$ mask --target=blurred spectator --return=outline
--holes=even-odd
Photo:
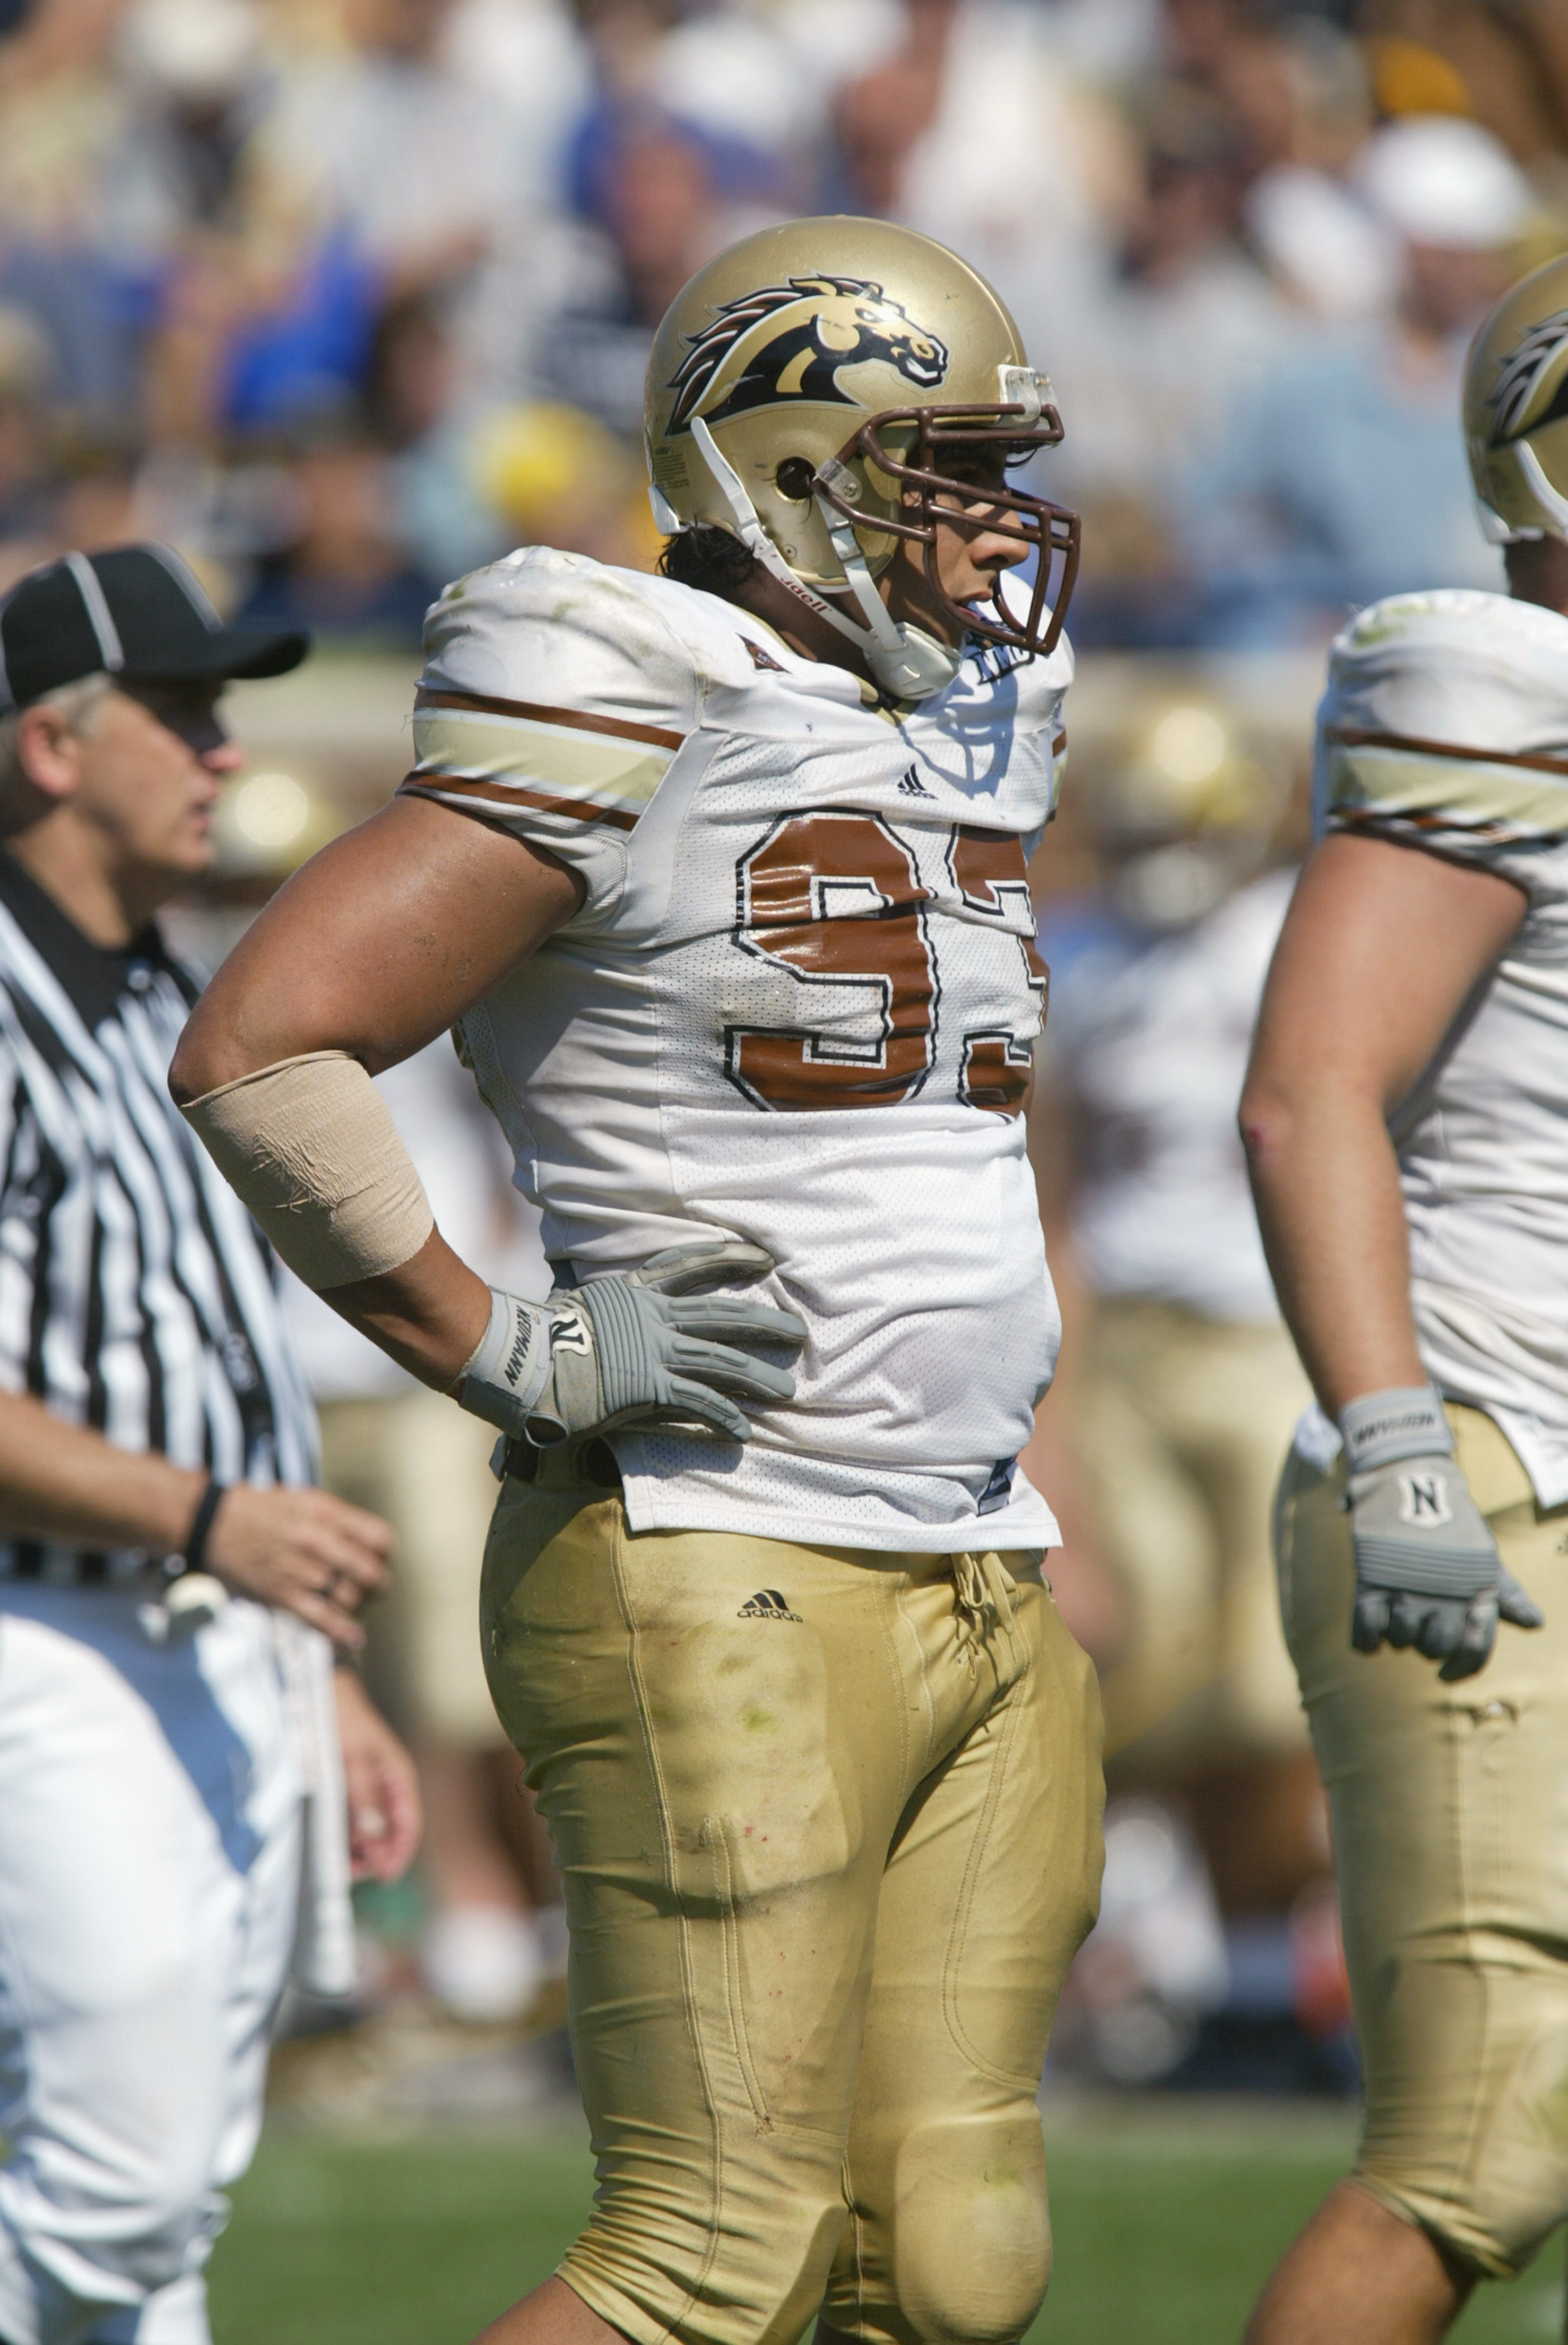
[[[53,550],[81,545],[101,550],[131,543],[146,537],[148,516],[157,502],[145,493],[145,478],[137,442],[133,435],[105,433],[56,442],[56,479],[53,502]]]
[[[514,168],[519,172],[514,203],[522,218],[550,210],[559,203],[564,142],[591,98],[592,62],[573,14],[563,0],[454,0],[440,31],[439,56],[455,80],[484,93],[488,101],[504,107],[512,125]]]
[[[497,296],[494,257],[530,220],[541,198],[535,142],[504,98],[448,63],[443,44],[453,25],[453,0],[341,0],[345,50],[294,64],[244,154],[244,289],[217,402],[223,420],[241,431],[278,431],[339,409],[359,391],[369,366],[377,311],[404,296],[437,289],[471,312]],[[459,335],[482,344],[484,321],[469,318]]]
[[[810,208],[807,175],[827,121],[832,87],[896,44],[901,22],[900,0],[765,0],[759,5],[692,5],[690,0],[575,0],[602,106],[612,113],[628,107],[652,108],[698,132],[762,177],[775,194],[793,193],[795,208]]]
[[[722,13],[693,12],[673,26],[650,60],[645,85],[647,98],[695,128],[773,162],[768,183],[779,198],[792,198],[791,208],[807,208],[810,194],[799,173],[826,122],[830,89],[808,46],[789,42],[783,23],[760,11],[737,7]],[[873,15],[872,46],[880,46],[886,22],[879,9]],[[858,12],[852,0],[844,14],[852,20]]]
[[[321,1417],[324,1484],[338,1495],[366,1505],[371,1492],[394,1529],[397,1593],[376,1623],[371,1666],[387,1678],[388,1700],[404,1716],[428,1812],[423,1869],[427,1904],[422,1957],[429,1988],[453,2016],[478,2023],[522,2017],[561,1951],[563,1934],[546,1919],[559,1895],[547,1850],[490,1700],[478,1639],[479,1574],[497,1486],[488,1466],[494,1434],[409,1377],[286,1272],[285,1307]],[[510,1187],[510,1167],[468,1077],[445,1038],[377,1079],[443,1223],[485,1274],[523,1294],[543,1295],[550,1287],[536,1226]]]
[[[1166,69],[1210,93],[1230,117],[1244,149],[1248,178],[1289,156],[1295,142],[1298,108],[1288,43],[1281,21],[1288,13],[1263,0],[1164,0],[1164,45]]]
[[[263,25],[253,0],[137,0],[121,15],[116,55],[129,108],[119,142],[105,162],[105,202],[114,238],[127,249],[158,257],[173,249],[188,228],[229,227],[244,145],[268,103],[270,81],[263,56]]]
[[[1457,423],[1458,379],[1469,334],[1510,279],[1512,249],[1529,219],[1530,188],[1498,144],[1472,123],[1432,117],[1393,125],[1374,137],[1358,169],[1358,183],[1370,208],[1400,242],[1401,274],[1399,309],[1390,320],[1310,340],[1237,401],[1220,458],[1192,479],[1188,529],[1213,598],[1204,626],[1209,640],[1241,647],[1312,639],[1342,624],[1346,611],[1393,592],[1439,584],[1500,584],[1501,561],[1478,534]]]
[[[906,0],[902,47],[840,91],[835,111],[846,182],[842,208],[882,212],[956,248],[994,283],[1013,310],[1036,362],[1049,370],[1062,363],[1135,198],[1135,151],[1120,117],[1064,60],[1052,42],[1052,14],[1013,0]]]
[[[543,543],[621,566],[651,570],[664,542],[651,522],[642,464],[628,445],[585,411],[555,401],[500,403],[473,414],[444,417],[403,446],[393,461],[394,493],[401,539],[429,576],[452,579],[515,545]]]
[[[26,311],[0,305],[0,593],[44,555],[41,550],[48,527],[47,392],[53,370],[47,340]]]
[[[525,163],[504,104],[450,70],[439,53],[453,0],[341,0],[347,50],[294,72],[259,132],[248,164],[257,181],[250,197],[253,229],[269,228],[290,247],[311,246],[335,230],[343,232],[356,257],[374,266],[390,288],[435,283],[470,266],[487,247],[494,225],[520,198]]]
[[[1359,28],[1367,37],[1377,104],[1386,117],[1433,114],[1470,115],[1498,137],[1520,161],[1554,165],[1559,177],[1568,134],[1568,15],[1560,0],[1538,0],[1527,6],[1485,5],[1485,0],[1367,0],[1359,12]]]
[[[1160,50],[1162,0],[1041,0],[1041,16],[1054,49],[1077,72],[1099,87],[1125,86],[1152,67]]]
[[[636,445],[641,441],[643,378],[654,330],[677,291],[708,258],[780,211],[764,199],[765,180],[749,159],[674,118],[639,104],[604,110],[589,119],[575,152],[575,189],[583,218],[538,241],[531,296],[535,322],[534,348],[521,356],[514,373],[521,386],[584,408]]]
[[[1350,319],[1376,315],[1390,308],[1398,292],[1398,243],[1347,181],[1372,126],[1372,99],[1363,52],[1349,37],[1323,21],[1298,17],[1281,29],[1278,45],[1291,110],[1289,146],[1250,181],[1244,213],[1247,239],[1276,280],[1293,300],[1320,318]]]
[[[1245,154],[1234,120],[1210,94],[1188,82],[1157,86],[1143,109],[1144,180],[1130,216],[1118,269],[1081,320],[1056,368],[1067,429],[1063,489],[1084,513],[1084,560],[1073,611],[1073,634],[1079,645],[1171,644],[1195,613],[1183,587],[1172,489],[1197,463],[1213,457],[1233,404],[1259,384],[1292,339],[1296,322],[1288,304],[1237,239]]]
[[[9,39],[0,42],[0,299],[26,309],[45,330],[54,352],[56,399],[78,412],[109,415],[135,408],[140,338],[148,320],[146,279],[127,267],[107,192],[110,166],[125,151],[134,110],[126,77],[117,72],[113,39],[121,0],[36,0]]]
[[[352,639],[362,646],[418,650],[424,614],[443,583],[416,569],[393,534],[392,486],[386,453],[351,426],[325,434],[298,457],[290,475],[295,523],[286,544],[261,559],[239,621],[246,626],[308,626],[324,638]]]
[[[430,580],[446,583],[501,553],[510,543],[506,524],[474,478],[467,444],[472,424],[456,405],[458,360],[444,302],[426,292],[396,299],[383,310],[374,329],[362,403],[367,425],[387,455],[391,527],[414,568]]]
[[[653,526],[641,465],[634,454],[592,417],[568,406],[538,402],[497,410],[474,427],[467,452],[472,478],[502,520],[508,543],[544,543],[621,566],[651,570],[665,541]]]

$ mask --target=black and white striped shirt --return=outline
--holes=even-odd
[[[124,951],[97,948],[9,855],[0,852],[0,1390],[38,1398],[55,1414],[131,1451],[158,1450],[179,1465],[209,1467],[222,1480],[305,1482],[315,1477],[315,1417],[276,1308],[272,1261],[255,1226],[172,1105],[167,1070],[198,989],[151,927]],[[147,1564],[140,1553],[83,1554],[63,1546],[0,1538],[0,1576],[94,1579],[134,1573]]]

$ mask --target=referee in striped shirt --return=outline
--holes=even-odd
[[[166,1071],[196,989],[162,943],[153,916],[209,866],[209,817],[221,779],[239,762],[216,716],[225,679],[281,674],[305,655],[303,636],[228,632],[177,556],[148,545],[61,560],[25,579],[0,606],[0,2345],[209,2345],[202,2268],[258,2128],[269,2031],[291,1958],[320,1988],[346,1986],[348,1863],[390,1879],[408,1863],[419,1829],[412,1767],[351,1671],[330,1664],[361,1641],[358,1608],[385,1583],[388,1532],[379,1520],[314,1488],[314,1421],[280,1324],[265,1244],[171,1106]]]

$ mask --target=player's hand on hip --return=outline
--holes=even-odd
[[[1357,1569],[1351,1641],[1359,1651],[1410,1647],[1441,1664],[1440,1676],[1450,1682],[1479,1671],[1492,1653],[1500,1618],[1523,1628],[1539,1628],[1544,1616],[1502,1563],[1495,1539],[1452,1453],[1451,1436],[1436,1395],[1426,1388],[1401,1389],[1353,1401],[1340,1417],[1350,1468],[1347,1492]]]
[[[234,1592],[291,1612],[345,1650],[358,1650],[365,1633],[354,1616],[366,1599],[385,1589],[392,1530],[382,1518],[319,1489],[239,1483],[227,1489],[209,1533],[204,1564]]]
[[[547,1447],[569,1436],[613,1426],[696,1423],[739,1442],[753,1429],[739,1403],[758,1406],[793,1398],[796,1383],[788,1370],[736,1345],[762,1345],[795,1355],[806,1339],[806,1325],[794,1314],[739,1297],[695,1291],[718,1283],[750,1284],[774,1269],[773,1259],[761,1248],[732,1239],[669,1248],[630,1274],[611,1274],[536,1305],[494,1291],[490,1324],[455,1390],[462,1406],[516,1437]]]

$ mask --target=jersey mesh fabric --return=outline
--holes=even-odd
[[[765,1245],[779,1266],[762,1291],[801,1314],[809,1330],[793,1405],[759,1411],[747,1448],[684,1435],[616,1434],[633,1528],[700,1528],[891,1548],[1050,1545],[1058,1535],[1045,1504],[1012,1468],[1054,1365],[1059,1335],[1018,1108],[1043,1002],[1024,867],[1054,806],[1069,653],[1017,666],[971,659],[950,692],[913,711],[882,712],[848,671],[799,658],[769,635],[769,667],[755,664],[758,625],[722,602],[671,584],[534,550],[469,579],[433,627],[423,697],[553,710],[548,735],[530,716],[511,766],[490,744],[486,768],[447,776],[427,758],[406,787],[509,827],[575,862],[589,890],[583,911],[463,1021],[464,1048],[544,1213],[545,1250],[577,1278],[635,1264],[665,1247],[719,1231]],[[607,751],[597,798],[590,751],[552,768],[553,739],[606,719],[676,747],[639,801]],[[614,854],[593,836],[613,816]]]
[[[1446,1396],[1488,1412],[1521,1456],[1543,1506],[1568,1501],[1568,617],[1479,591],[1449,590],[1392,598],[1362,613],[1334,645],[1329,690],[1319,711],[1317,796],[1321,826],[1397,840],[1496,873],[1518,886],[1527,907],[1522,928],[1393,1123],[1409,1223],[1415,1323],[1424,1364]]]

